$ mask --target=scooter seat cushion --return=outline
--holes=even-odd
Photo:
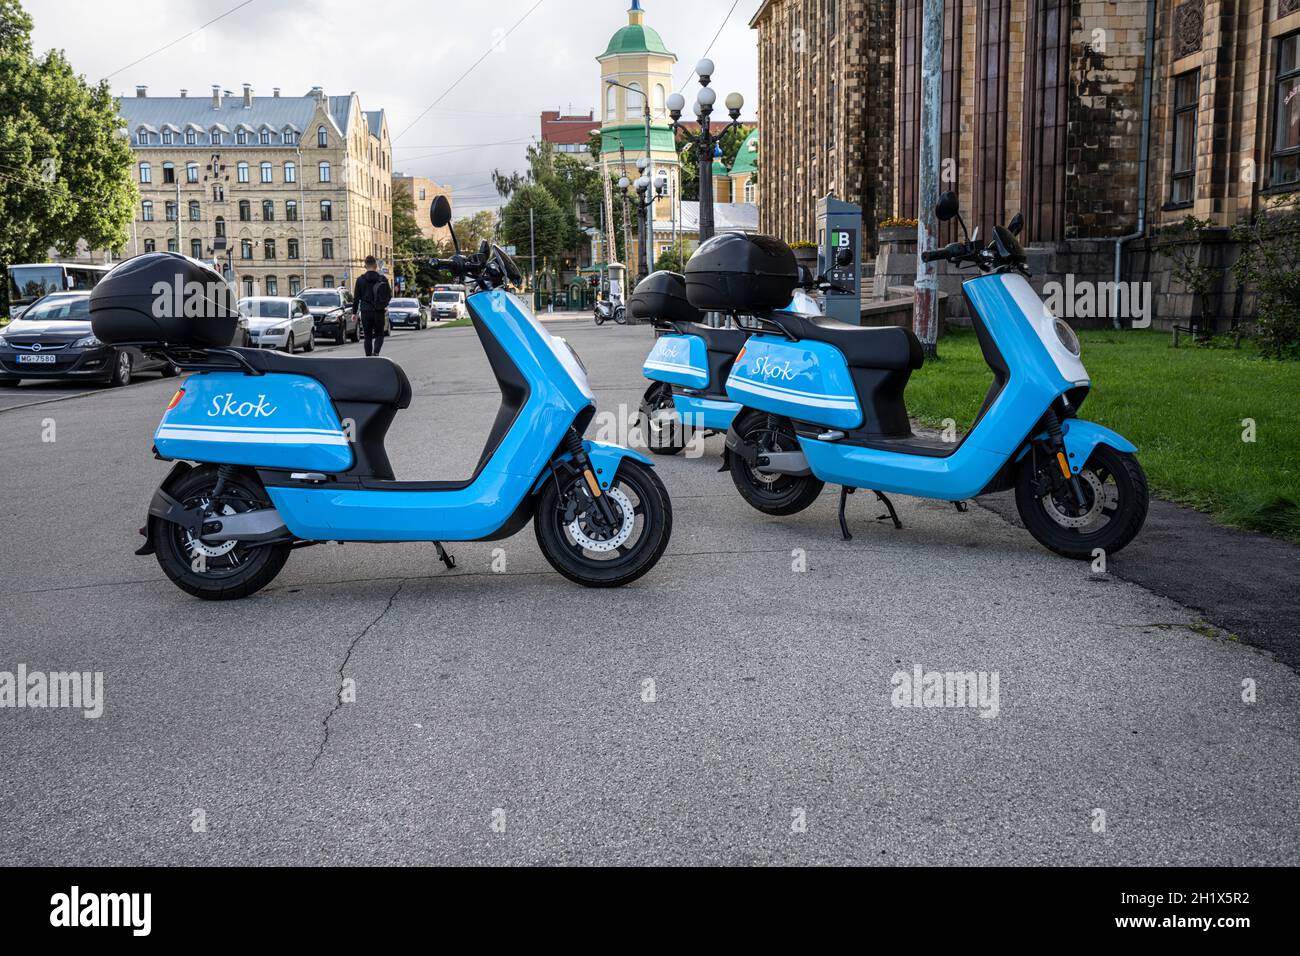
[[[778,312],[769,315],[796,338],[824,342],[837,348],[843,353],[850,367],[874,369],[914,370],[923,366],[923,353],[920,342],[911,330],[903,327],[864,327],[842,322],[822,316],[805,316],[794,313]]]
[[[697,336],[704,340],[707,350],[735,355],[740,351],[751,333],[739,329],[717,328],[694,322],[677,322],[674,327],[680,334]]]
[[[237,350],[253,368],[266,373],[295,374],[313,378],[321,383],[334,401],[389,405],[402,410],[410,406],[412,398],[412,388],[402,368],[390,359],[382,357],[316,358],[294,356],[275,351],[242,348]]]

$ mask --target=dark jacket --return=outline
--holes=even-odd
[[[356,281],[354,292],[354,311],[367,315],[382,315],[392,297],[392,290],[386,277],[378,271],[367,271],[362,273]]]

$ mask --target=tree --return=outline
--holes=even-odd
[[[685,265],[693,253],[692,241],[680,238],[675,244],[660,252],[656,257],[655,266],[656,270],[663,270],[681,273],[685,272]]]
[[[549,191],[541,185],[529,184],[514,190],[511,200],[501,212],[501,233],[506,242],[517,247],[519,261],[529,258],[533,251],[542,263],[542,271],[547,271],[547,261],[561,255],[565,250],[568,226],[564,212]]]
[[[529,185],[539,186],[545,189],[557,203],[563,218],[563,237],[557,258],[577,261],[582,247],[589,241],[584,228],[590,223],[603,230],[604,224],[598,221],[603,199],[603,187],[599,168],[568,154],[556,153],[553,144],[543,142],[531,145],[527,152],[529,167],[526,173],[514,172],[508,175],[494,170],[493,180],[500,195],[508,198]],[[567,264],[561,261],[556,264],[562,268]]]
[[[483,241],[493,241],[496,237],[498,226],[497,212],[490,209],[483,209],[471,216],[460,218],[453,223],[453,228],[461,250],[467,253],[476,252]]]
[[[699,178],[696,148],[692,139],[684,138],[677,143],[679,162],[681,166],[681,199],[691,201],[699,201]],[[752,131],[754,127],[737,126],[729,128],[723,135],[720,144],[723,155],[719,158],[729,170],[733,167],[739,150]]]
[[[0,314],[8,315],[8,263],[45,260],[51,246],[64,255],[75,255],[78,240],[83,240],[92,248],[118,248],[125,244],[137,196],[130,174],[133,155],[106,80],[93,87],[74,70],[59,50],[33,58],[30,39],[32,22],[17,0],[0,0],[0,293]]]
[[[1257,298],[1258,314],[1257,330],[1261,353],[1266,357],[1276,359],[1300,359],[1300,200],[1282,196],[1276,198],[1248,223],[1237,226],[1232,236],[1241,243],[1241,252],[1233,268],[1238,282],[1254,290]]]
[[[392,194],[392,216],[394,267],[394,275],[402,278],[408,289],[418,289],[427,287],[420,282],[422,259],[430,255],[437,255],[436,244],[431,244],[425,238],[415,217],[415,203],[408,186],[402,183],[397,185]],[[433,251],[429,251],[429,245],[434,245]]]

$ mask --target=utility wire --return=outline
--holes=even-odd
[[[738,6],[739,0],[734,0],[733,4],[724,17],[722,23],[718,29],[710,43],[699,59],[706,58],[725,28],[732,14]],[[682,92],[690,81],[696,74],[693,68],[691,73],[683,82],[677,92]]]
[[[120,73],[170,48],[180,42],[200,32],[209,26],[234,13],[253,2],[253,0],[242,0],[244,1],[198,27],[147,54],[106,76],[105,79],[110,79]]]

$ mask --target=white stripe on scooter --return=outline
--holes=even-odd
[[[727,388],[735,387],[765,397],[808,404],[818,407],[842,410],[858,410],[856,399],[849,398],[832,398],[757,382],[733,376]]]
[[[230,426],[185,424],[163,426],[171,428],[181,428],[193,431],[229,432],[233,433],[263,433],[269,429],[252,426]],[[280,433],[288,433],[333,436],[341,433],[336,429],[292,428],[278,427],[270,430]]]
[[[644,367],[661,371],[676,372],[682,372],[698,374],[702,374],[703,370],[689,365],[685,365],[646,360]]]
[[[290,444],[348,446],[348,438],[341,433],[323,434],[305,434],[298,432],[262,429],[237,432],[208,431],[176,427],[160,428],[155,437],[162,440],[203,441],[221,443]]]

